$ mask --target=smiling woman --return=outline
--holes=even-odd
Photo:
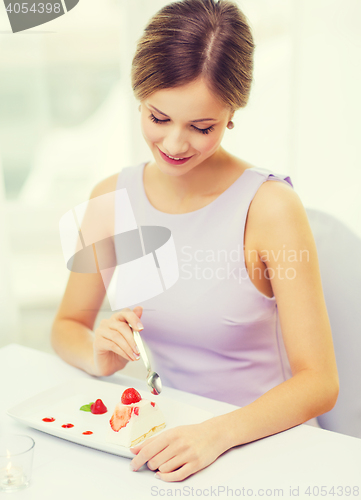
[[[180,176],[187,174],[190,180],[195,166],[202,163],[210,165],[215,161],[219,161],[222,151],[219,147],[227,124],[229,123],[233,113],[219,101],[209,89],[205,80],[200,77],[190,83],[178,87],[156,91],[141,103],[141,126],[143,135],[154,156],[159,162],[159,169],[165,174]],[[168,164],[178,166],[183,165],[182,169],[169,168]],[[193,191],[202,192],[201,186],[194,186]],[[205,124],[205,128],[198,126],[199,122]],[[210,182],[214,187],[214,177]],[[183,193],[173,193],[178,197]]]
[[[179,257],[182,248],[191,248],[195,261],[186,275],[156,296],[115,313],[92,332],[96,315],[106,294],[100,274],[88,275],[72,273],[53,328],[53,346],[64,359],[96,376],[110,375],[137,358],[135,342],[129,324],[137,326],[152,352],[156,369],[165,385],[237,405],[239,409],[199,424],[169,429],[133,448],[132,470],[138,470],[145,462],[164,481],[179,481],[207,466],[230,448],[280,432],[305,422],[317,426],[315,417],[333,408],[338,395],[338,379],[330,327],[322,289],[316,249],[305,211],[289,177],[256,167],[228,153],[221,145],[226,128],[232,128],[233,113],[247,104],[252,78],[253,39],[246,19],[235,3],[225,0],[180,0],[166,6],[152,18],[139,41],[132,68],[132,88],[140,103],[142,132],[155,160],[128,167],[97,185],[91,194],[93,198],[124,188],[127,192],[139,227],[164,226],[171,231]],[[110,237],[122,232],[126,215],[119,209],[103,218]],[[199,259],[204,255],[235,256],[224,265],[216,259]],[[289,255],[301,255],[306,252],[308,259],[288,259]]]

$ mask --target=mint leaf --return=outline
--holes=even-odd
[[[91,412],[91,405],[95,403],[93,402],[90,403],[86,405],[81,406],[80,410],[83,411]]]

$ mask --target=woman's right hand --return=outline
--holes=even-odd
[[[142,330],[143,326],[137,326],[140,322],[139,320],[142,314],[143,310],[141,306],[137,306],[133,310],[126,308],[108,318],[101,321],[98,328],[94,332],[93,357],[96,376],[108,376],[122,369],[128,361],[133,361],[139,359],[139,352],[134,339],[131,328],[129,327],[128,322],[135,329]]]

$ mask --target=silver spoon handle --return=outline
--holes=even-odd
[[[151,369],[150,363],[144,346],[143,342],[139,333],[137,330],[135,330],[129,325],[133,331],[134,339],[140,353],[140,355],[144,363],[147,370],[148,370],[148,374],[150,373]]]

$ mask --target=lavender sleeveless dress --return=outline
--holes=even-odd
[[[154,225],[165,226],[171,230],[176,248],[180,275],[178,281],[162,294],[128,307],[140,305],[144,308],[141,320],[144,326],[142,336],[152,352],[154,369],[159,373],[164,385],[240,406],[249,404],[267,391],[291,377],[291,372],[282,337],[275,297],[269,298],[262,294],[253,284],[246,270],[243,251],[245,223],[250,204],[260,185],[269,179],[284,182],[293,187],[289,177],[260,168],[247,169],[232,185],[210,204],[193,212],[181,214],[168,214],[155,209],[148,200],[144,189],[143,178],[145,162],[135,166],[123,168],[118,177],[117,189],[126,188],[138,226],[143,225]],[[116,214],[115,223],[116,227],[121,214]],[[316,419],[308,422],[316,426]]]

